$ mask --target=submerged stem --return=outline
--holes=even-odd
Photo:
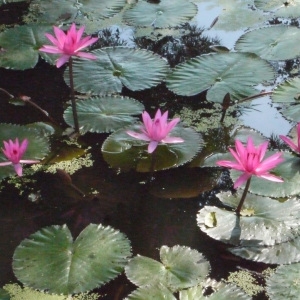
[[[249,189],[250,184],[251,180],[252,177],[251,177],[247,180],[246,185],[241,198],[238,206],[235,211],[238,216],[240,216],[240,212],[242,207],[248,191]]]
[[[70,81],[71,97],[72,110],[74,121],[75,132],[78,133],[79,133],[79,125],[77,111],[76,106],[74,89],[73,74],[73,60],[71,56],[69,59],[69,77]]]

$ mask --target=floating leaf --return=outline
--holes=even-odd
[[[146,286],[139,288],[133,292],[127,297],[123,300],[151,300],[157,299],[172,300],[176,300],[176,298],[169,289],[160,284],[155,284],[157,285],[152,285]]]
[[[240,218],[239,219],[234,211],[237,207],[242,195],[241,191],[232,196],[230,192],[217,194],[221,201],[226,205],[232,208],[232,211],[211,206],[206,206],[200,210],[197,216],[197,222],[200,229],[211,237],[226,243],[244,246],[272,245],[291,240],[297,235],[297,229],[300,224],[300,202],[296,200],[288,200],[282,203],[269,198],[255,195],[248,193],[242,209]],[[214,223],[207,224],[208,216],[214,218]]]
[[[279,266],[276,270],[271,276],[267,278],[266,283],[267,286],[266,289],[270,299],[275,300],[298,299],[299,297],[300,282],[299,277],[300,263],[295,263],[295,264]]]
[[[96,97],[85,100],[77,101],[77,111],[81,134],[88,132],[95,132],[99,133],[104,132],[110,132],[129,125],[135,122],[138,119],[131,115],[140,115],[145,107],[142,104],[132,98],[116,96],[108,96],[104,97]],[[71,106],[64,113],[64,118],[67,124],[74,126],[74,121]]]
[[[292,59],[300,56],[300,51],[298,48],[297,40],[300,40],[300,32],[297,27],[292,27],[281,25],[276,25],[278,26],[273,26],[257,29],[246,33],[239,38],[234,48],[239,51],[255,53],[262,58],[268,60],[283,60]]]
[[[210,266],[207,260],[197,251],[184,246],[175,246],[170,248],[166,246],[162,246],[160,250],[160,256],[162,263],[147,257],[141,256],[137,256],[130,260],[125,269],[126,274],[129,280],[139,287],[144,287],[142,286],[161,284],[174,292],[180,289],[191,287],[197,284],[207,276],[210,269]]]
[[[300,15],[300,5],[299,7],[300,1],[298,0],[288,0],[290,1],[284,0],[254,0],[254,3],[256,7],[265,11],[268,11],[275,12],[275,16],[279,17],[294,18],[298,18]]]
[[[300,103],[300,78],[296,77],[295,78],[289,79],[286,81],[278,85],[271,96],[273,102],[277,103],[279,103],[277,102],[290,104],[291,103]]]
[[[81,12],[86,18],[98,20],[100,18],[109,18],[116,14],[120,11],[122,10],[126,3],[126,1],[122,0],[100,0],[102,1],[96,0],[80,0],[80,3],[83,5],[79,7]]]
[[[121,168],[123,171],[128,170],[133,168],[141,172],[148,172],[152,170],[156,171],[179,166],[191,160],[203,147],[203,141],[201,135],[190,128],[186,128],[179,124],[173,129],[170,135],[183,138],[184,142],[182,143],[170,144],[164,144],[160,143],[153,154],[149,154],[146,149],[148,144],[144,141],[139,140],[130,136],[125,132],[128,130],[139,132],[141,125],[136,124],[112,133],[104,142],[101,149],[104,158],[113,168]]]
[[[187,22],[197,14],[197,8],[195,4],[191,2],[178,0],[162,0],[154,3],[142,0],[144,1],[139,1],[136,5],[126,11],[123,16],[124,20],[129,23],[133,25],[140,26],[150,26],[161,28],[172,27],[180,25]]]
[[[204,287],[200,286],[193,287],[187,290],[180,291],[179,295],[179,299],[182,300],[207,300],[205,299],[212,300],[229,300],[227,299],[236,300],[249,300],[252,298],[246,294],[239,288],[233,285],[224,285],[221,287],[216,291],[208,296],[204,296],[203,293],[203,288]]]
[[[282,178],[285,182],[280,183],[267,180],[254,176],[252,176],[251,182],[250,186],[249,191],[256,194],[265,196],[276,197],[276,198],[289,196],[296,195],[300,193],[300,187],[299,183],[300,181],[300,158],[293,155],[292,153],[284,152],[283,155],[284,161],[271,171]],[[234,181],[240,176],[241,172],[231,170],[230,172],[232,180]],[[270,151],[266,153],[266,158],[275,152]],[[243,188],[244,185],[240,187]]]
[[[13,269],[16,276],[22,283],[36,289],[44,290],[45,289],[52,293],[63,294],[71,294],[91,290],[114,278],[122,271],[124,266],[131,251],[128,239],[121,233],[108,226],[90,224],[83,230],[74,242],[70,232],[66,225],[62,226],[52,226],[44,228],[22,241],[20,245],[16,248],[13,258]]]
[[[3,289],[1,287],[0,290],[0,300],[9,300],[11,299],[9,293]]]
[[[298,104],[292,105],[294,104],[291,104],[286,107],[284,107],[281,111],[282,114],[285,118],[294,122],[299,122],[300,118],[300,105]]]
[[[300,261],[300,235],[293,240],[283,243],[277,244],[273,246],[242,247],[238,247],[227,249],[233,254],[249,260],[262,262],[270,264],[289,264],[294,263]]]
[[[58,25],[65,21],[72,22],[75,18],[78,11],[76,7],[77,0],[48,0],[46,1],[34,0],[30,2],[29,13],[22,18],[28,23],[32,22],[52,24],[56,24]]]
[[[44,135],[40,134],[38,130],[31,128],[26,127],[28,126],[23,126],[8,124],[0,124],[0,143],[2,146],[3,142],[1,141],[6,141],[10,139],[14,140],[18,138],[20,142],[26,138],[29,142],[28,147],[22,159],[39,160],[43,159],[45,155],[49,153],[49,143],[48,138]],[[10,175],[14,175],[15,173],[14,169],[10,165],[8,166],[0,167],[0,180]],[[7,161],[7,158],[0,151],[0,161]]]
[[[53,62],[54,57],[51,57],[45,53],[39,52],[39,48],[44,44],[50,43],[49,42],[44,33],[52,31],[52,28],[49,26],[38,24],[40,25],[25,25],[9,29],[5,31],[0,33],[0,43],[1,47],[0,56],[0,67],[22,70],[33,68],[37,63],[40,54],[47,62]]]
[[[175,67],[173,71],[167,78],[167,87],[175,93],[180,95],[191,96],[207,90],[207,100],[221,103],[228,92],[230,95],[232,100],[240,100],[244,98],[257,93],[253,86],[265,81],[274,80],[274,72],[271,66],[265,61],[251,54],[241,53],[213,53],[215,54],[204,55],[191,59]]]
[[[86,93],[99,94],[103,95],[113,93],[120,93],[123,85],[132,91],[141,90],[152,87],[160,83],[166,75],[168,68],[167,62],[157,55],[149,51],[133,49],[124,47],[109,47],[96,50],[91,52],[97,57],[97,60],[74,60],[74,82],[75,90]],[[65,79],[68,84],[69,81],[68,69],[65,73]]]

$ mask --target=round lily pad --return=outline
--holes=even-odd
[[[242,52],[249,52],[254,53],[264,59],[269,60],[286,60],[295,58],[300,56],[300,51],[297,46],[297,42],[300,38],[300,31],[295,27],[286,26],[282,25],[278,25],[257,29],[246,33],[239,38],[235,46],[235,49]]]
[[[267,287],[266,288],[268,296],[269,294],[270,299],[275,300],[298,299],[299,297],[300,282],[299,277],[300,263],[295,263],[295,264],[279,266],[276,270],[271,276],[267,278],[266,283]]]
[[[157,55],[149,51],[124,47],[109,47],[91,51],[98,58],[95,60],[83,60],[75,59],[73,67],[74,73],[74,89],[80,92],[105,95],[115,93],[120,93],[124,84],[129,89],[134,91],[141,90],[155,86],[163,80],[169,69],[166,61]],[[69,70],[65,71],[65,81],[69,84]]]
[[[292,18],[298,18],[300,15],[300,1],[298,0],[293,0],[289,1],[283,0],[254,0],[254,3],[256,7],[265,11],[269,11],[274,12],[275,16],[279,17]]]
[[[254,94],[259,93],[253,87],[263,81],[269,81],[274,79],[274,71],[269,63],[253,54],[241,53],[233,53],[217,53],[198,56],[176,66],[167,78],[167,87],[175,93],[180,95],[191,96],[207,90],[206,100],[221,103],[228,92],[232,100],[240,100]]]
[[[108,226],[90,224],[83,230],[74,242],[70,232],[66,225],[62,226],[52,226],[44,228],[22,241],[20,245],[16,248],[13,258],[13,271],[17,278],[24,284],[36,289],[47,290],[52,293],[67,295],[91,290],[116,277],[123,269],[131,252],[130,244],[125,235]]]
[[[147,142],[136,139],[130,136],[126,132],[127,130],[139,132],[141,125],[135,124],[123,129],[118,130],[110,135],[104,142],[101,150],[104,158],[113,168],[120,168],[124,171],[132,169],[135,169],[140,172],[156,171],[179,166],[191,160],[203,147],[203,141],[201,135],[194,131],[193,129],[184,127],[179,123],[171,132],[169,136],[180,137],[185,141],[181,143],[171,144],[166,144],[160,143],[153,154],[149,154],[147,151]]]
[[[83,134],[87,132],[95,132],[99,133],[104,132],[110,132],[129,125],[133,123],[138,119],[132,115],[140,115],[145,107],[141,103],[131,98],[118,96],[107,96],[105,97],[96,97],[85,100],[77,101],[76,105],[79,123],[80,131]],[[64,118],[67,124],[74,126],[74,122],[72,108],[70,107],[64,111]]]
[[[174,0],[163,0],[156,2],[152,2],[143,0],[139,2],[131,8],[125,11],[123,18],[125,21],[133,25],[140,26],[151,26],[160,28],[173,27],[187,22],[196,15],[197,11],[197,6],[193,3],[188,1]]]
[[[273,245],[291,240],[298,234],[297,229],[300,224],[300,202],[294,199],[287,200],[283,203],[267,197],[258,196],[248,193],[242,208],[240,217],[238,217],[234,211],[237,208],[243,192],[239,192],[232,196],[230,192],[217,194],[221,201],[227,206],[233,209],[229,210],[216,207],[206,206],[197,213],[197,222],[200,229],[211,237],[222,242],[242,246]]]
[[[55,56],[51,56],[45,53],[39,52],[39,48],[45,44],[49,44],[49,42],[45,35],[46,32],[52,32],[52,27],[48,25],[40,25],[24,25],[8,29],[5,31],[0,33],[0,43],[1,47],[0,60],[0,67],[11,69],[23,70],[33,68],[37,64],[40,54],[47,62],[54,63]]]
[[[176,300],[176,298],[171,291],[167,288],[160,284],[155,284],[157,285],[150,285],[141,287],[137,289],[133,292],[127,297],[123,300],[144,300],[157,299],[172,300]]]
[[[150,285],[161,284],[173,292],[196,285],[208,275],[210,268],[208,261],[197,251],[184,246],[175,246],[170,248],[166,246],[161,246],[160,253],[161,263],[148,257],[141,256],[137,256],[130,260],[125,269],[126,274],[129,280],[139,287]]]
[[[271,246],[264,246],[242,247],[238,247],[227,249],[233,254],[249,260],[267,263],[268,264],[289,264],[293,263],[300,262],[300,231],[298,236],[293,240]]]

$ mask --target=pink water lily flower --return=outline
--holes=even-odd
[[[185,141],[182,138],[178,137],[169,136],[169,134],[172,130],[177,124],[180,120],[180,118],[176,118],[172,120],[168,123],[168,110],[162,115],[160,109],[158,109],[155,115],[154,120],[152,120],[149,114],[145,111],[142,113],[143,125],[141,129],[141,134],[133,131],[126,131],[128,135],[138,139],[150,142],[148,146],[148,153],[152,153],[157,147],[159,143],[180,143]]]
[[[256,148],[254,145],[251,137],[249,137],[245,148],[239,140],[235,140],[235,150],[229,148],[230,152],[236,161],[227,161],[225,160],[217,161],[217,165],[234,169],[243,172],[240,177],[236,180],[234,184],[234,188],[238,188],[252,176],[252,175],[276,182],[284,182],[280,177],[270,174],[269,171],[275,167],[283,161],[282,153],[276,153],[272,155],[264,160],[263,159],[265,155],[268,145],[267,141],[263,143]]]
[[[76,56],[85,58],[90,59],[96,59],[96,57],[92,54],[84,52],[81,52],[81,50],[94,43],[99,39],[90,37],[92,36],[87,36],[82,39],[81,38],[85,29],[83,25],[77,32],[76,29],[76,25],[73,23],[70,28],[66,33],[58,27],[53,26],[55,37],[53,35],[46,33],[45,35],[50,41],[54,45],[43,45],[39,50],[43,52],[57,54],[61,55],[56,63],[57,68],[61,67],[64,64],[69,61],[70,56]]]
[[[299,154],[300,154],[300,121],[297,125],[297,145],[289,138],[283,135],[279,135],[279,136],[291,149]]]
[[[12,140],[7,141],[3,141],[4,145],[4,149],[2,149],[3,152],[6,157],[9,161],[5,162],[1,162],[0,165],[1,166],[13,165],[14,168],[18,176],[22,176],[22,163],[31,164],[40,162],[37,160],[22,160],[22,158],[27,149],[28,145],[28,140],[24,139],[20,146],[18,138],[16,138],[14,143]]]

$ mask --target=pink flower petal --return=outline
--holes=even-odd
[[[156,148],[157,148],[158,144],[158,142],[156,141],[150,141],[149,145],[148,146],[148,153],[153,153]]]
[[[252,175],[248,173],[244,173],[240,175],[238,179],[234,182],[234,188],[237,189],[239,187],[248,180],[251,176]]]
[[[22,165],[19,163],[15,164],[13,164],[13,166],[18,176],[22,176]]]
[[[275,182],[284,182],[284,180],[278,176],[276,176],[272,174],[265,173],[265,174],[259,176],[259,177]]]
[[[146,141],[151,141],[151,140],[147,135],[143,133],[139,133],[132,131],[128,131],[130,130],[126,131],[127,134],[135,138]]]
[[[281,135],[278,136],[293,150],[297,152],[299,152],[298,149],[297,145],[289,138],[285,136]]]
[[[69,61],[70,57],[69,55],[63,55],[60,57],[59,58],[56,63],[56,67],[58,68],[65,64],[65,63]]]
[[[182,138],[178,137],[167,136],[166,138],[165,136],[165,138],[161,140],[161,142],[166,143],[181,143],[185,141]]]

